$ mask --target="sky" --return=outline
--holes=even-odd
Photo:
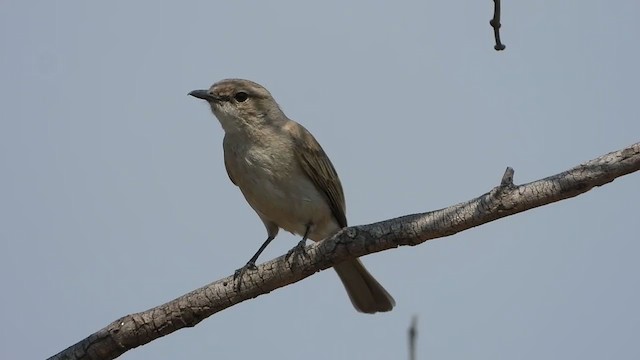
[[[493,1],[317,2],[183,1],[4,1],[0,2],[0,280],[2,284],[0,354],[1,359],[42,359],[57,353],[122,316],[147,309],[226,276],[245,263],[265,239],[265,228],[224,172],[221,127],[205,103],[186,94],[225,78],[247,78],[267,87],[289,117],[309,128],[332,159],[345,189],[349,224],[358,225],[441,208],[477,197],[498,184],[507,165],[515,169],[515,184],[537,180],[640,141],[638,95],[640,52],[638,45],[640,2],[631,0],[612,3],[592,0],[503,2],[501,34],[507,50],[496,53],[490,23]],[[330,270],[218,313],[191,329],[184,329],[120,356],[127,360],[227,358],[332,359],[406,359],[408,330],[413,314],[418,316],[417,359],[639,358],[640,308],[638,218],[640,174],[631,174],[583,195],[503,219],[445,238],[366,256],[362,261],[397,301],[394,311],[372,316],[355,312],[334,272]],[[261,257],[262,262],[281,255],[300,239],[283,231]]]

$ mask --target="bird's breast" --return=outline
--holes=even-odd
[[[225,149],[225,160],[234,180],[253,209],[285,230],[298,234],[303,234],[309,224],[323,227],[327,223],[334,221],[325,197],[316,187],[300,166],[292,148],[284,146],[276,146],[267,147],[255,146],[238,149]]]

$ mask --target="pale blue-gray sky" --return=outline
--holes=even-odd
[[[346,189],[349,223],[361,224],[439,208],[472,198],[497,185],[506,166],[515,167],[517,184],[541,178],[640,140],[638,112],[640,5],[637,0],[504,2],[502,34],[507,50],[493,51],[492,1],[309,2],[4,1],[0,13],[0,280],[3,285],[0,359],[36,359],[50,356],[123,315],[147,309],[231,273],[248,259],[265,237],[264,227],[225,175],[221,149],[222,130],[205,104],[186,94],[227,77],[249,78],[268,87],[288,115],[312,131],[331,157]],[[354,312],[335,274],[329,271],[222,312],[191,329],[183,330],[125,354],[124,359],[278,358],[283,359],[405,359],[406,331],[413,313],[420,316],[418,355],[422,359],[640,358],[638,335],[640,324],[638,213],[640,175],[633,174],[576,198],[511,217],[448,238],[365,257],[364,262],[395,297],[398,307],[392,312],[371,317]],[[282,232],[261,260],[279,256],[295,244],[298,238]]]

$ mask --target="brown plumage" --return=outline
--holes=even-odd
[[[236,272],[240,282],[244,272],[254,267],[258,256],[277,234],[280,228],[303,236],[302,245],[307,238],[316,241],[321,241],[347,226],[345,200],[343,190],[336,171],[325,152],[313,136],[301,125],[287,118],[268,91],[259,84],[247,80],[231,79],[218,82],[208,90],[195,90],[191,95],[208,101],[214,114],[219,120],[225,132],[223,143],[225,167],[232,182],[239,187],[245,198],[264,223],[269,237],[247,264]],[[353,259],[334,266],[355,308],[365,314],[391,310],[395,304],[393,298],[369,273],[358,259]]]

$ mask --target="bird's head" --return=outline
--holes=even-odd
[[[214,84],[207,90],[195,90],[190,92],[189,95],[205,100],[210,104],[212,111],[219,121],[226,132],[242,131],[270,121],[272,122],[285,116],[267,89],[256,83],[248,80],[238,79],[225,79]]]

